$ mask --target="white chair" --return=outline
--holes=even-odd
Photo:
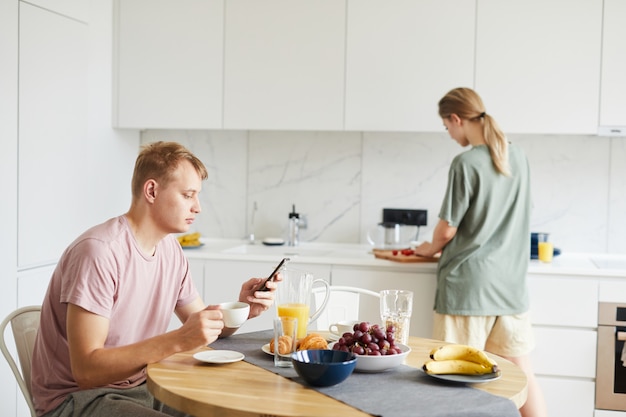
[[[19,386],[30,410],[31,416],[36,417],[30,389],[32,354],[36,336],[39,327],[41,306],[28,306],[16,310],[11,313],[4,319],[0,325],[0,348],[10,367],[13,372]],[[21,371],[17,365],[5,342],[5,329],[10,322]]]
[[[380,323],[380,314],[379,310],[380,298],[380,294],[374,291],[350,286],[331,286],[330,287],[331,294],[327,306],[315,322],[311,324],[311,328],[322,331],[328,329],[330,325],[339,321],[348,320],[353,320],[368,321],[372,323]],[[312,290],[313,297],[312,310],[315,310],[315,306],[321,305],[325,294],[324,287],[317,287]],[[361,297],[363,295],[368,297]]]

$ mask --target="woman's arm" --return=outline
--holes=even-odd
[[[431,257],[437,254],[453,239],[458,229],[449,225],[448,222],[440,219],[434,229],[432,242],[424,242],[415,249],[415,253],[420,256]]]

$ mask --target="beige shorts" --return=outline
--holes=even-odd
[[[536,345],[530,321],[529,313],[501,316],[470,316],[448,315],[439,314],[434,312],[433,338],[453,343],[465,344],[506,357],[518,357],[528,355]]]

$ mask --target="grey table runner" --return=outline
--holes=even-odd
[[[306,384],[293,368],[274,368],[273,357],[262,351],[261,347],[272,339],[272,330],[258,332],[235,335],[225,339],[220,339],[209,346],[214,349],[234,350],[245,354],[245,361],[292,380],[372,415],[386,417],[452,417],[456,416],[471,417],[519,417],[519,413],[514,403],[508,399],[460,384],[450,383],[432,378],[424,374],[421,370],[404,365],[382,373],[364,373],[354,372],[347,380],[333,387],[313,387]]]

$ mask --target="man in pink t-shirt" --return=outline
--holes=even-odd
[[[157,416],[182,414],[155,401],[145,387],[145,367],[175,353],[208,345],[220,337],[227,337],[237,330],[224,327],[221,312],[214,306],[206,307],[194,287],[187,260],[177,240],[170,234],[187,232],[200,210],[198,195],[207,172],[202,162],[181,145],[170,142],[157,142],[144,147],[137,159],[132,181],[132,202],[128,212],[89,229],[75,240],[64,252],[53,274],[42,306],[40,330],[35,343],[32,367],[32,393],[38,416],[59,417],[79,415],[100,416]],[[276,283],[269,283],[270,291],[256,291],[262,279],[253,277],[242,285],[239,300],[251,304],[249,318],[256,317],[272,305]],[[174,311],[183,324],[179,329],[166,332]]]

